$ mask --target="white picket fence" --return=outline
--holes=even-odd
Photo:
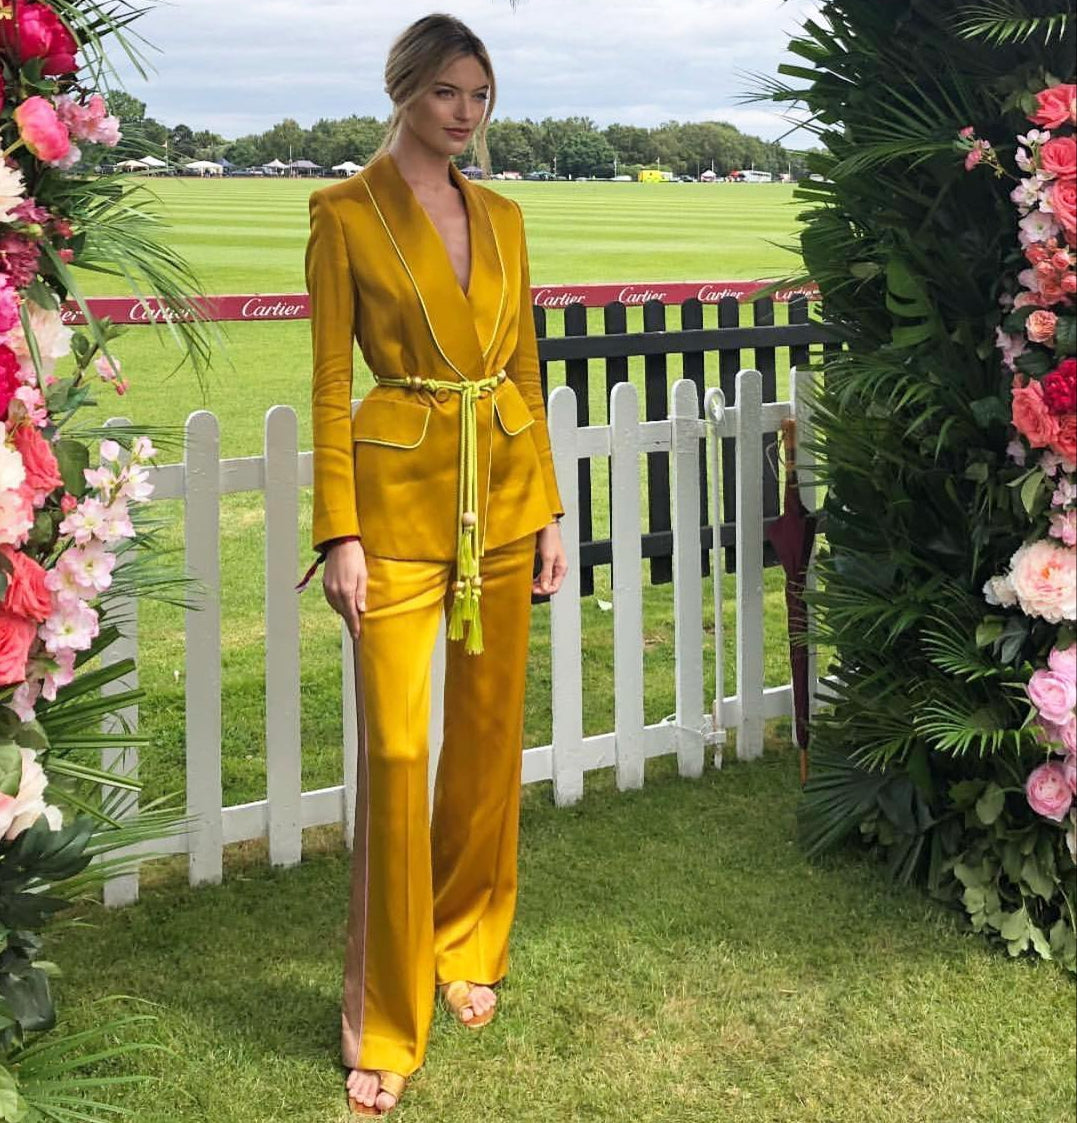
[[[609,426],[577,427],[575,394],[560,386],[549,395],[548,416],[554,460],[566,510],[562,528],[570,570],[561,592],[551,600],[552,743],[523,752],[523,783],[552,780],[556,804],[568,805],[581,797],[585,772],[614,765],[619,789],[642,786],[646,759],[675,752],[682,776],[700,776],[709,745],[719,766],[727,728],[735,729],[737,757],[749,760],[761,754],[765,719],[792,713],[791,686],[764,687],[762,435],[795,416],[802,443],[798,463],[806,500],[814,493],[811,465],[802,445],[811,421],[792,370],[790,402],[762,403],[762,376],[750,369],[737,375],[736,406],[726,408],[721,390],[709,390],[701,418],[694,384],[682,379],[672,387],[668,420],[640,422],[637,389],[629,382],[612,391]],[[186,805],[191,824],[188,832],[142,847],[148,854],[187,853],[191,885],[221,881],[224,845],[268,836],[270,863],[286,866],[300,862],[303,828],[343,822],[347,841],[352,837],[358,740],[351,641],[342,626],[343,784],[305,792],[301,785],[299,604],[294,588],[300,553],[298,518],[300,488],[312,484],[312,453],[298,451],[296,413],[288,406],[275,406],[266,414],[264,455],[220,460],[217,419],[203,410],[187,419],[185,460],[153,469],[154,500],[184,499],[187,570],[205,590],[198,609],[186,612]],[[221,714],[220,498],[224,493],[265,492],[265,582],[267,799],[225,807],[221,779]],[[614,730],[584,737],[581,610],[579,571],[577,461],[609,459],[613,564]],[[644,717],[641,473],[645,452],[669,451],[671,463],[676,711],[670,718],[647,726]],[[701,437],[708,437],[711,522],[719,528],[720,438],[736,437],[736,694],[723,698],[722,549],[713,549],[716,698],[704,700],[703,591],[699,537]],[[430,727],[430,781],[434,780],[443,713],[440,687],[444,665],[444,627],[435,652]],[[138,875],[129,873],[106,884],[104,902],[115,907],[138,899]],[[136,614],[130,611],[131,627],[107,653],[110,661],[138,653]],[[103,764],[136,775],[137,752],[106,752]],[[138,714],[130,709],[122,718],[134,729]],[[112,689],[137,686],[132,675]],[[131,796],[126,813],[138,807]]]

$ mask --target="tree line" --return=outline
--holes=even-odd
[[[585,116],[540,121],[499,119],[489,124],[488,141],[493,173],[543,171],[559,175],[608,178],[616,174],[634,174],[642,167],[658,165],[677,174],[697,175],[710,168],[719,175],[750,168],[800,177],[807,173],[802,154],[748,134],[723,121],[688,123],[669,121],[653,128],[616,124],[601,128]],[[275,160],[307,159],[327,168],[350,159],[364,165],[380,146],[388,120],[355,115],[337,119],[320,119],[307,129],[289,117],[261,133],[228,139],[208,130],[193,130],[185,124],[167,126],[145,115],[145,102],[120,91],[109,96],[110,111],[119,116],[129,150],[168,152],[169,160],[227,160],[240,167],[258,166]]]

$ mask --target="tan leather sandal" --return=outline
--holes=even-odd
[[[479,1015],[474,1012],[470,997],[473,986],[486,984],[473,984],[465,980],[455,980],[439,987],[440,993],[450,1011],[459,1024],[469,1029],[478,1029],[490,1023],[496,1013],[496,1006],[492,1007],[483,1015]],[[462,1016],[463,1009],[472,1007],[473,1017],[466,1021]]]
[[[382,1111],[374,1106],[368,1106],[356,1100],[348,1092],[348,1102],[352,1114],[367,1116],[383,1116],[394,1110],[399,1102],[405,1088],[406,1078],[396,1073],[384,1070],[376,1070],[379,1076],[380,1084],[377,1094],[386,1093],[396,1098],[396,1103],[387,1111]]]

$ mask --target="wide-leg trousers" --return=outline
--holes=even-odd
[[[431,660],[439,622],[451,602],[452,564],[367,557],[367,606],[356,651],[359,746],[355,824],[342,1008],[342,1056],[347,1068],[384,1069],[408,1076],[422,1064],[433,1014],[436,984],[460,979],[489,986],[507,973],[509,935],[516,906],[518,832],[524,700],[535,536],[529,536],[484,554],[482,595],[483,653],[467,655],[462,642],[447,643],[443,739],[431,815],[428,797],[428,732]]]

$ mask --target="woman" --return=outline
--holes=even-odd
[[[351,1111],[372,1116],[390,1111],[424,1054],[437,989],[459,1023],[478,1028],[494,1016],[495,986],[506,974],[509,931],[514,911],[524,689],[531,593],[556,593],[567,569],[557,521],[562,512],[545,425],[522,218],[515,202],[470,183],[450,162],[474,140],[481,160],[495,89],[491,63],[482,42],[455,18],[431,15],[410,26],[393,45],[386,66],[386,88],[395,106],[386,143],[362,174],[312,194],[307,269],[313,335],[314,545],[325,560],[323,591],[356,640],[357,690],[363,717],[342,1017],[342,1047]],[[426,778],[430,659],[442,610],[449,617],[444,736],[430,822]],[[357,339],[377,384],[351,417],[352,341]],[[542,571],[532,579],[536,548]]]

